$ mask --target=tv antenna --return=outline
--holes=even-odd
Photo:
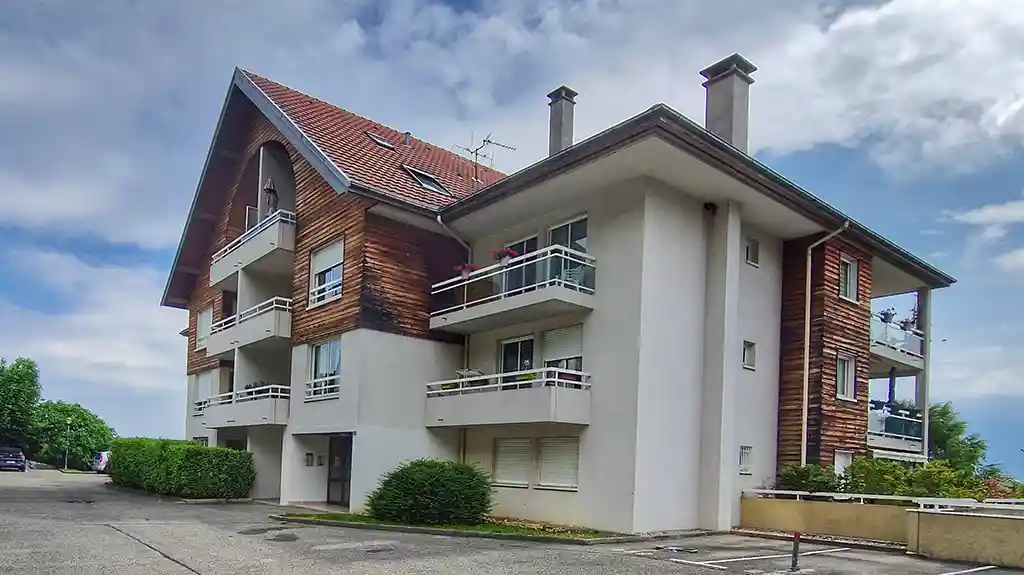
[[[489,155],[484,151],[490,146],[502,148],[513,151],[516,151],[515,147],[498,142],[491,139],[491,133],[489,133],[483,139],[480,144],[472,147],[467,147],[459,145],[455,145],[455,147],[467,152],[473,156],[474,166],[474,172],[473,177],[474,183],[474,187],[480,183],[478,175],[478,169],[481,159],[486,159],[489,163],[489,167],[493,167],[493,152]],[[475,141],[474,133],[471,133],[471,142]]]

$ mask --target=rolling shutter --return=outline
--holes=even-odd
[[[321,272],[343,262],[344,258],[344,240],[339,240],[312,253],[311,258],[311,273],[314,274]]]
[[[561,359],[583,356],[583,325],[578,325],[570,327],[546,331],[543,335],[543,357],[545,362]]]
[[[539,442],[539,483],[546,486],[574,488],[578,486],[579,439],[574,437],[568,438],[542,438]]]
[[[494,483],[514,485],[529,485],[530,479],[532,456],[532,444],[530,439],[522,438],[505,438],[495,440],[494,472],[493,477]]]

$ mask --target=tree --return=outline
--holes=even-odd
[[[66,447],[68,452],[68,464],[69,468],[88,469],[94,452],[110,450],[115,432],[100,418],[80,405],[57,401],[47,401],[38,405],[34,412],[32,426],[33,452],[38,460],[51,464],[63,466]]]
[[[929,458],[949,461],[951,467],[963,473],[980,474],[991,477],[999,474],[999,470],[993,466],[986,465],[987,443],[978,434],[967,434],[967,422],[963,421],[950,401],[933,405],[929,411]]]
[[[19,358],[9,365],[0,357],[0,445],[9,446],[25,447],[30,439],[32,414],[39,402],[41,390],[38,369],[34,361],[24,358]]]

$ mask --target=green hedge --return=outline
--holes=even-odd
[[[114,440],[109,468],[112,481],[117,484],[156,493],[197,499],[214,498],[243,498],[248,496],[255,480],[255,474],[251,453],[218,447],[206,447],[193,442],[180,440],[138,438],[119,438]]]
[[[366,506],[370,516],[380,520],[419,525],[476,525],[484,522],[492,506],[492,489],[489,475],[479,469],[467,464],[431,459],[419,459],[401,465],[381,477],[378,487],[369,495]]]

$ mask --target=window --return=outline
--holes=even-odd
[[[309,307],[325,304],[341,297],[344,259],[344,241],[343,239],[310,253],[310,286]]]
[[[752,446],[740,446],[739,455],[739,462],[738,469],[740,475],[751,475],[752,457]]]
[[[206,348],[206,341],[210,334],[213,321],[213,307],[207,307],[200,311],[197,316],[196,341],[196,351],[201,350]]]
[[[504,438],[495,440],[495,451],[493,475],[494,483],[507,486],[518,486],[525,487],[529,485],[532,462],[533,457],[531,440],[527,438]]]
[[[756,365],[756,343],[748,341],[743,341],[742,356],[742,364],[745,369],[755,370]]]
[[[568,438],[543,438],[539,440],[539,473],[538,482],[540,486],[571,489],[576,489],[578,485],[579,438],[570,437]]]
[[[377,134],[367,131],[366,134],[369,138],[377,144],[383,147],[390,149],[394,149],[394,145],[387,139]]]
[[[549,381],[548,385],[579,388],[583,377],[582,374],[570,372],[581,372],[583,368],[583,325],[577,325],[544,332],[542,340],[542,349],[544,366],[548,368],[555,368],[569,371],[565,372],[547,373],[545,377],[553,377],[555,381]]]
[[[855,302],[858,301],[858,263],[856,259],[843,254],[840,259],[839,282],[839,295],[844,298]]]
[[[200,445],[204,446],[208,446],[209,442],[209,441],[208,437],[194,437],[193,436],[192,441]]]
[[[514,263],[503,273],[504,288],[503,293],[512,295],[535,289],[538,282],[537,271],[538,264],[530,258],[525,258]],[[504,247],[513,251],[520,256],[538,251],[538,238],[534,236],[519,241],[507,244]]]
[[[510,373],[534,370],[534,340],[532,336],[526,336],[507,340],[501,342],[500,353],[501,351],[499,373]],[[536,373],[512,375],[501,378],[503,383],[510,384],[521,382],[520,385],[503,386],[502,389],[515,389],[521,387],[532,387],[532,380],[536,379]]]
[[[836,382],[836,394],[838,398],[850,400],[855,400],[855,359],[849,356],[839,355],[837,359]]]
[[[845,470],[853,461],[853,452],[847,451],[836,450],[834,454],[834,470],[837,475],[841,475]]]
[[[549,268],[549,279],[553,284],[565,287],[574,287],[590,293],[594,288],[593,267],[585,265],[576,257],[567,254],[564,257],[555,252],[550,259]],[[552,228],[549,233],[549,246],[560,245],[578,252],[587,253],[588,239],[588,219],[584,217]]]
[[[745,248],[745,258],[747,263],[758,268],[759,264],[759,255],[760,245],[758,240],[754,238],[747,238]]]
[[[451,194],[435,176],[408,166],[403,166],[418,183],[424,188],[432,191],[450,196]]]
[[[310,369],[310,381],[306,384],[305,400],[310,401],[333,398],[339,394],[340,386],[340,340],[336,339],[311,346]]]

